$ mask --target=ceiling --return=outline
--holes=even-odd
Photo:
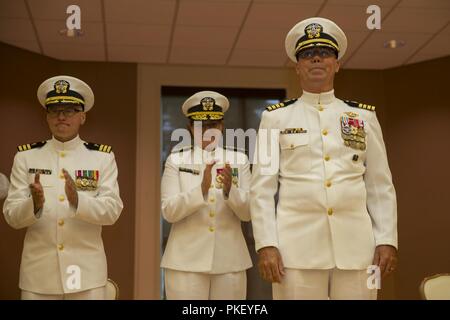
[[[342,61],[344,68],[359,69],[384,69],[450,55],[450,0],[0,0],[0,41],[41,54],[63,60],[128,62],[166,64],[234,66],[286,67],[291,65],[284,48],[284,39],[290,28],[300,20],[314,16],[320,16],[332,19],[345,31],[349,41],[348,50]],[[76,38],[61,36],[58,32],[66,27],[66,7],[75,3],[81,7],[81,25],[84,35]],[[382,18],[381,30],[368,30],[366,26],[366,8],[372,4],[380,5]],[[393,39],[405,41],[406,45],[396,49],[387,49],[383,47],[384,42]]]

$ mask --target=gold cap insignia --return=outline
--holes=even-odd
[[[202,106],[204,111],[212,111],[215,104],[215,100],[212,98],[210,97],[206,97],[202,99],[201,100],[200,102]]]
[[[54,84],[54,88],[56,92],[56,93],[60,94],[63,93],[63,94],[67,93],[68,90],[70,86],[69,82],[68,82],[65,80],[59,80]]]
[[[323,28],[320,24],[316,23],[312,23],[307,26],[306,25],[305,32],[308,36],[309,39],[315,38],[319,38],[323,29]]]

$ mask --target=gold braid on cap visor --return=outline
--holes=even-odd
[[[301,42],[298,44],[295,50],[295,54],[296,54],[301,50],[308,47],[317,46],[326,46],[330,47],[334,49],[338,52],[340,51],[338,46],[332,41],[327,39],[319,38],[321,39],[312,39]]]
[[[187,118],[188,117],[194,120],[219,120],[223,119],[224,113],[222,112],[205,112],[199,111],[197,112],[192,112],[187,114]]]
[[[85,103],[83,100],[75,97],[69,96],[52,96],[54,97],[50,97],[45,100],[45,104],[46,106],[50,104],[59,103],[65,103],[80,104],[84,105]]]

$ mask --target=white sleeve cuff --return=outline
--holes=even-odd
[[[389,245],[395,247],[398,251],[398,245],[397,241],[390,239],[379,239],[375,241],[376,246],[385,245]]]

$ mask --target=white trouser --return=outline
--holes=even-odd
[[[74,293],[60,294],[45,294],[35,293],[28,291],[22,290],[21,295],[22,300],[105,300],[105,286],[102,287],[100,287]]]
[[[329,270],[319,270],[289,269],[285,268],[285,275],[280,283],[273,283],[272,288],[274,300],[324,300],[328,299],[335,300],[376,300],[377,296],[377,289],[368,289],[367,280],[370,275],[366,273],[366,270],[340,270],[336,268]]]
[[[166,295],[168,300],[246,300],[246,288],[247,286],[246,271],[221,274],[212,274],[196,272],[187,272],[170,269],[165,269],[165,287]]]

